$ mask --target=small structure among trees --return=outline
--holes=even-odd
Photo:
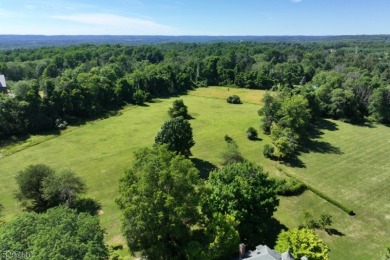
[[[6,82],[5,77],[4,75],[0,75],[0,93],[4,93],[6,94],[8,92]]]

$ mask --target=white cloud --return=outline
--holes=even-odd
[[[155,22],[151,20],[121,16],[107,13],[76,13],[78,14],[66,15],[60,15],[52,16],[51,18],[73,22],[85,25],[93,26],[93,31],[100,32],[100,34],[175,34],[175,29],[169,26],[163,25]]]

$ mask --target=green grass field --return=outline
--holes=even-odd
[[[323,213],[331,213],[334,218],[334,227],[340,234],[331,236],[321,231],[317,232],[329,246],[331,259],[378,259],[386,244],[390,242],[390,167],[388,158],[390,153],[390,129],[381,125],[365,126],[355,126],[337,121],[324,120],[314,139],[308,144],[306,149],[291,166],[282,166],[284,170],[352,208],[358,214],[352,217],[309,191],[298,197],[282,198],[275,217],[286,227],[296,227],[299,223],[299,216],[304,209],[311,209],[316,217]],[[162,99],[143,107],[129,106],[118,115],[102,120],[95,121],[69,131],[57,137],[48,136],[47,140],[35,137],[32,146],[0,159],[0,201],[4,206],[3,216],[7,221],[21,211],[20,207],[13,197],[13,193],[16,188],[14,178],[17,172],[30,164],[45,163],[56,169],[71,169],[78,173],[87,183],[88,191],[87,195],[101,202],[103,206],[101,217],[102,224],[107,232],[106,239],[107,243],[116,245],[124,242],[120,234],[120,213],[114,201],[117,193],[118,181],[124,170],[131,165],[133,152],[140,147],[151,146],[157,133],[164,121],[168,118],[167,111],[174,99]],[[182,97],[194,119],[190,121],[194,132],[195,145],[192,150],[195,164],[206,168],[220,163],[220,154],[225,147],[224,136],[227,134],[236,140],[243,155],[248,159],[259,163],[274,177],[284,176],[276,169],[279,163],[265,159],[262,155],[263,144],[270,142],[269,138],[260,133],[261,141],[248,141],[244,133],[249,126],[259,128],[259,119],[257,111],[264,92],[242,89],[209,87],[192,91]],[[240,105],[227,104],[226,97],[233,94],[238,94],[244,103]],[[19,151],[17,146],[6,151]]]

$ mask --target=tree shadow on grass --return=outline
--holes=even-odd
[[[327,142],[310,139],[306,139],[302,144],[299,150],[299,152],[308,153],[312,152],[316,153],[329,154],[342,154],[342,151],[337,147]]]
[[[303,153],[311,153],[334,154],[343,154],[343,152],[337,147],[327,142],[318,140],[324,134],[323,130],[332,131],[337,131],[338,127],[336,123],[330,121],[325,119],[319,119],[308,131],[307,135],[303,138],[302,142],[297,150],[296,154],[289,158],[283,160],[283,163],[288,166],[298,168],[306,168],[305,163],[298,157]]]
[[[192,158],[190,159],[195,166],[199,171],[200,175],[200,177],[204,179],[208,179],[209,175],[210,172],[218,168],[217,167],[217,166],[207,161],[197,158]]]
[[[262,141],[263,139],[259,137],[255,137],[257,138],[248,139],[251,141],[256,141],[254,142],[258,141]]]
[[[297,168],[306,168],[306,166],[304,162],[300,159],[299,159],[298,155],[293,156],[282,161],[283,164],[290,167]]]
[[[268,247],[273,248],[275,247],[276,243],[277,237],[282,230],[286,230],[288,229],[284,224],[280,223],[277,219],[273,218],[272,218],[269,225],[269,229],[267,232],[265,239],[265,243]]]
[[[342,154],[341,149],[325,141],[315,140],[322,137],[320,136],[325,133],[321,130],[334,131],[338,130],[337,124],[328,120],[324,119],[319,119],[308,132],[308,135],[303,139],[301,144],[298,150],[298,155],[301,153],[311,153],[309,152],[328,154]]]
[[[328,228],[324,230],[331,236],[335,236],[333,235],[338,236],[345,236],[345,234],[338,230],[333,228]]]

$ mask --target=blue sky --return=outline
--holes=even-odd
[[[390,34],[390,0],[113,0],[107,1],[95,0],[0,0],[0,34],[33,34],[56,35],[97,35],[101,34],[118,35],[321,35]]]

